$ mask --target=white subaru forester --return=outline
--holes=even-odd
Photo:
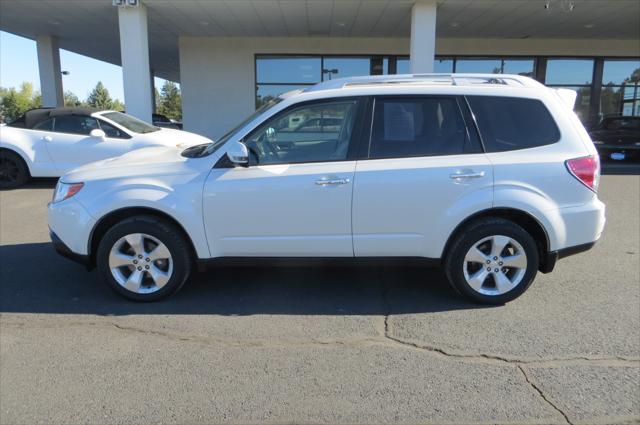
[[[154,301],[180,290],[194,266],[231,258],[296,258],[305,257],[369,259],[383,257],[442,265],[452,286],[461,294],[480,303],[503,303],[518,297],[529,287],[538,271],[550,272],[559,258],[589,249],[604,231],[605,205],[598,200],[599,160],[593,144],[573,110],[575,91],[550,89],[529,78],[514,75],[436,74],[362,77],[330,81],[274,98],[218,141],[184,150],[171,147],[150,147],[79,168],[61,177],[49,208],[49,225],[54,246],[61,254],[97,268],[112,288],[126,297],[138,301]]]

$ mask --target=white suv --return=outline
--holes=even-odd
[[[176,292],[186,281],[193,267],[226,258],[325,257],[418,259],[444,266],[449,281],[460,294],[482,303],[505,303],[525,292],[538,271],[551,272],[557,259],[589,249],[601,235],[605,221],[605,205],[598,200],[599,161],[593,143],[572,110],[576,92],[549,89],[529,78],[510,75],[455,74],[361,77],[331,81],[275,98],[215,143],[187,148],[151,147],[76,169],[61,178],[49,207],[49,223],[54,244],[59,253],[98,268],[110,286],[125,297],[140,301],[156,300]]]

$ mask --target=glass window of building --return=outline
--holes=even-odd
[[[531,77],[533,78],[535,74],[535,63],[534,59],[507,59],[502,61],[502,73],[509,74],[513,74]]]
[[[456,73],[494,73],[513,74],[529,76],[533,76],[534,72],[535,63],[533,59],[501,59],[465,58],[456,60]]]
[[[499,59],[479,59],[472,58],[468,59],[457,59],[456,64],[456,73],[493,73],[495,74],[502,73],[502,61]]]
[[[590,85],[593,77],[593,69],[594,61],[591,59],[549,59],[547,62],[546,76],[545,83],[548,85]]]
[[[578,93],[574,110],[584,124],[589,121],[589,113],[591,98],[594,63],[593,59],[548,59],[545,80],[546,85],[552,87],[562,87],[574,90]]]
[[[283,84],[300,83],[314,84],[320,81],[321,62],[321,58],[317,57],[259,57],[256,61],[256,68],[258,79],[258,83],[279,83]]]
[[[453,73],[453,59],[447,58],[436,58],[434,64],[434,73]],[[397,59],[396,66],[396,74],[410,74],[410,59],[407,57],[402,57]]]
[[[603,73],[602,88],[601,92],[599,117],[615,115],[632,116],[640,116],[640,60],[604,60]]]
[[[370,74],[371,66],[371,58],[327,57],[325,57],[323,61],[322,78],[323,81],[339,78],[368,75]]]
[[[292,90],[305,88],[321,81],[322,61],[320,57],[300,56],[268,56],[268,57],[256,57],[256,109],[265,103],[281,94]]]

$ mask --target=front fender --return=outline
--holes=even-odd
[[[199,258],[209,258],[209,251],[205,234],[202,216],[202,195],[203,179],[202,175],[180,175],[172,178],[171,183],[148,178],[140,179],[133,179],[115,184],[104,182],[90,182],[86,185],[87,191],[81,191],[77,199],[98,222],[112,212],[129,208],[143,208],[157,211],[166,214],[180,224],[191,240]]]
[[[34,151],[31,149],[25,149],[25,147],[17,144],[4,142],[3,140],[0,140],[0,149],[6,149],[10,151],[14,152],[20,156],[23,160],[27,166],[31,175],[33,174],[32,168],[35,155]]]
[[[50,177],[59,175],[49,154],[43,141],[32,134],[27,133],[31,130],[25,130],[4,125],[0,127],[0,149],[8,149],[18,154],[25,162],[29,170],[30,175],[34,177]]]

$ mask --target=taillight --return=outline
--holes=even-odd
[[[595,192],[597,191],[600,173],[600,167],[599,158],[596,156],[589,156],[566,160],[566,164],[567,168],[571,174],[583,184]]]

